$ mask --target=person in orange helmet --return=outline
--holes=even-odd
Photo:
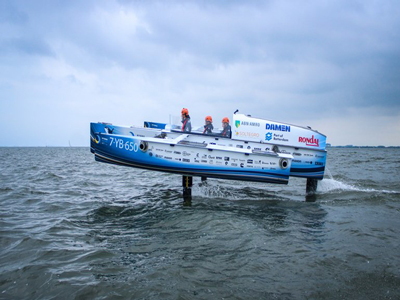
[[[183,108],[181,112],[182,121],[183,125],[182,126],[182,132],[191,132],[191,123],[188,109],[187,108]]]
[[[212,131],[214,128],[212,124],[212,117],[210,116],[206,116],[205,121],[204,129],[203,134],[212,134]]]
[[[225,137],[231,138],[231,126],[229,124],[229,118],[225,117],[222,119],[222,123],[223,131],[221,133],[222,136]]]

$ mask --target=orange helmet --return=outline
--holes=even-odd
[[[189,115],[189,112],[187,108],[183,108],[181,112],[181,114],[186,116]]]
[[[212,123],[212,117],[210,116],[206,116],[205,121],[208,121]]]
[[[224,123],[228,123],[229,125],[229,118],[225,117],[222,119],[223,124]]]

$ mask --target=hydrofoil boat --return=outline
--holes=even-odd
[[[317,185],[317,180],[321,180],[324,175],[327,154],[326,147],[326,136],[308,127],[304,127],[252,117],[244,114],[234,113],[232,120],[232,137],[224,137],[217,133],[206,135],[199,129],[195,129],[190,132],[182,132],[179,125],[150,122],[145,122],[143,127],[130,126],[119,126],[108,123],[91,123],[90,127],[91,145],[91,151],[95,156],[96,161],[126,166],[179,174],[183,175],[184,192],[192,186],[192,176],[271,183],[282,184],[288,184],[290,176],[307,178],[307,192],[315,192]]]

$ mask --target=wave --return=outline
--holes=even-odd
[[[221,199],[240,200],[242,197],[236,193],[235,192],[235,191],[228,188],[226,188],[222,186],[217,186],[204,184],[201,185],[193,186],[192,191],[192,196],[209,197]]]
[[[388,190],[379,190],[371,188],[364,188],[360,187],[350,184],[339,181],[332,178],[328,179],[323,179],[323,180],[319,182],[317,190],[318,193],[329,193],[335,191],[346,191],[367,192],[379,193],[394,194],[400,194],[400,191]]]

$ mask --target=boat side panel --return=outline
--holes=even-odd
[[[261,119],[254,118],[241,114],[233,114],[232,133],[232,139],[253,142],[268,143],[288,146],[297,147],[303,147],[311,149],[317,149],[324,150],[326,145],[326,136],[312,129],[298,126]]]
[[[290,176],[308,178],[323,179],[325,167],[326,164],[327,152],[324,150],[301,147],[295,147],[280,145],[279,146],[267,143],[250,142],[217,137],[214,136],[189,134],[189,137],[184,141],[208,144],[212,144],[223,147],[233,147],[239,149],[245,149],[257,151],[271,151],[273,150],[294,156],[291,165]],[[116,129],[112,134],[121,134],[129,136],[144,137],[153,137],[160,134],[160,130],[156,131],[152,129],[129,127],[131,128],[115,127]],[[171,139],[172,140],[181,135],[181,133],[173,132],[168,132],[166,135],[166,140]],[[98,126],[98,123],[92,123],[95,124]]]
[[[92,152],[96,153],[96,159],[100,161],[105,161],[118,164],[176,173],[231,179],[257,181],[279,183],[287,183],[289,178],[290,164],[289,160],[289,167],[283,170],[279,166],[279,160],[275,158],[267,158],[259,156],[246,157],[243,153],[239,158],[232,154],[228,156],[224,156],[223,151],[209,151],[206,149],[198,149],[192,150],[187,147],[179,146],[173,146],[166,144],[148,143],[148,148],[144,151],[140,150],[140,139],[133,137],[116,137],[106,133],[97,133],[91,142]]]

